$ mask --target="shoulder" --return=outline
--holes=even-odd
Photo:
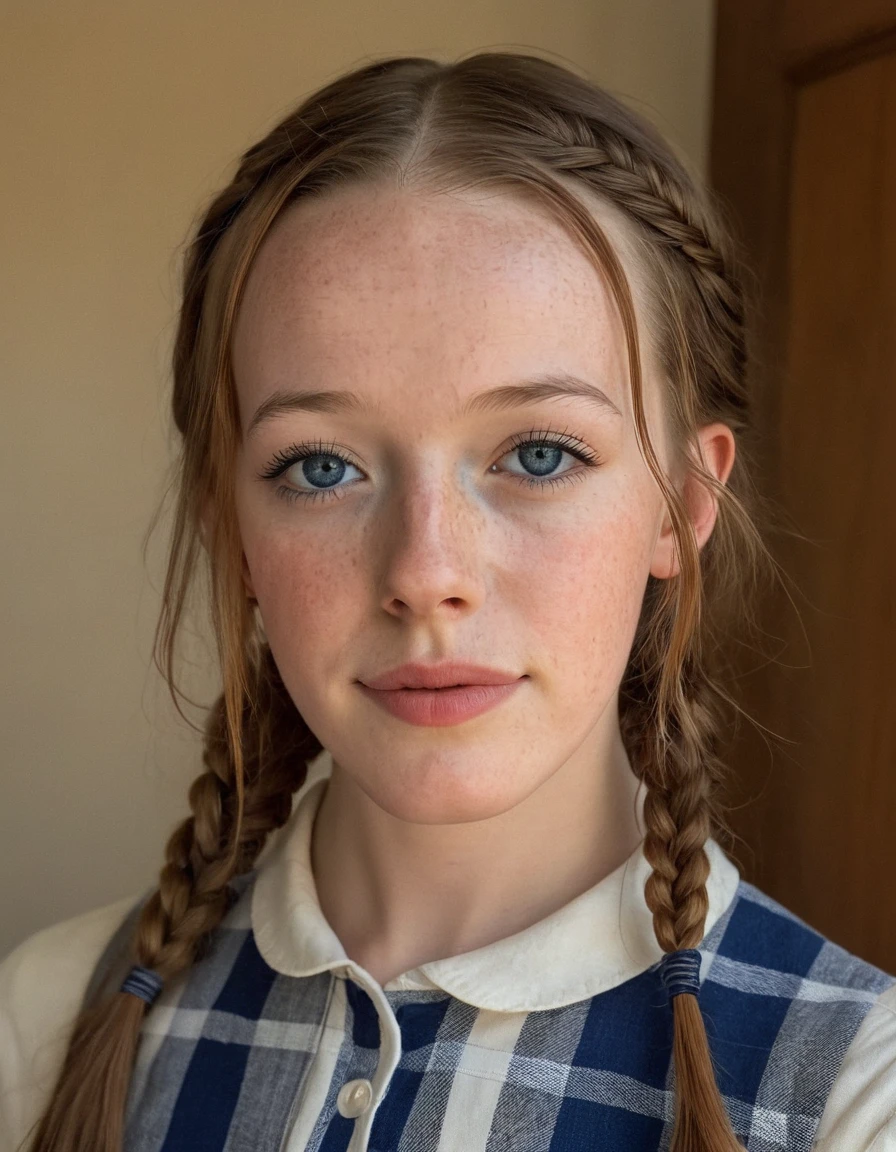
[[[816,1148],[825,1152],[896,1152],[896,983],[880,995],[865,1017],[845,1056],[827,1101],[826,1108],[818,1129]]]
[[[762,1030],[762,1045],[770,1045],[755,1103],[784,1110],[818,1120],[813,1148],[825,1152],[896,1152],[896,978],[837,945],[752,885],[741,882],[731,906],[705,942],[710,953],[707,980],[749,1004],[750,1029]]]
[[[71,1028],[98,960],[117,928],[139,899],[136,894],[46,927],[27,938],[0,962],[0,1152],[12,1152],[40,1112],[60,1067]]]
[[[141,897],[135,894],[56,923],[33,934],[21,943],[0,962],[0,1017],[5,1027],[21,1025],[25,1033],[33,1033],[36,1024],[45,1019],[50,1026],[57,1024],[61,1016],[73,1016],[81,1002],[94,967],[111,936]]]
[[[711,954],[710,979],[755,994],[763,994],[810,1003],[831,1004],[846,1001],[865,1006],[865,1010],[896,982],[896,978],[835,944],[783,906],[749,883],[740,880],[734,899],[701,946]]]

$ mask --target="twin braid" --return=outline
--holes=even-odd
[[[166,980],[198,960],[231,904],[230,879],[251,869],[270,833],[285,824],[291,812],[291,797],[304,781],[308,764],[323,748],[298,712],[281,679],[269,646],[256,634],[237,659],[248,661],[247,691],[242,704],[243,809],[240,827],[236,828],[238,801],[236,767],[229,736],[225,693],[218,696],[206,719],[203,758],[205,769],[190,785],[189,801],[193,814],[178,826],[168,841],[158,887],[143,907],[135,936],[135,960]],[[286,123],[249,149],[243,156],[234,180],[209,203],[190,247],[184,267],[182,308],[174,349],[174,387],[172,401],[175,424],[185,438],[192,434],[194,425],[205,418],[198,400],[194,363],[210,270],[220,241],[262,180],[286,164],[282,138]]]
[[[716,748],[720,722],[720,705],[725,698],[706,671],[694,663],[664,722],[669,739],[662,743],[655,736],[658,720],[655,714],[661,671],[651,672],[633,667],[622,690],[621,731],[635,772],[645,785],[644,817],[646,828],[643,852],[653,871],[645,886],[645,900],[653,915],[656,937],[665,952],[697,947],[703,936],[708,904],[706,884],[710,868],[704,845],[720,825],[715,793],[723,772]]]
[[[722,702],[728,700],[699,660],[687,657],[667,717],[656,715],[662,677],[675,674],[659,651],[655,660],[634,660],[623,691],[622,733],[636,772],[646,786],[644,855],[653,870],[645,888],[645,899],[654,919],[655,934],[664,952],[695,948],[703,938],[708,907],[706,884],[710,869],[705,843],[722,825],[715,792],[724,771],[716,752]],[[602,124],[597,134],[583,116],[562,118],[565,141],[560,167],[577,173],[631,215],[667,248],[678,250],[686,260],[701,307],[721,329],[729,355],[721,365],[710,357],[697,368],[717,378],[705,382],[742,411],[746,408],[744,384],[747,357],[744,295],[734,251],[709,214],[701,222],[693,196],[668,168],[661,167],[636,143]],[[657,596],[650,596],[641,620],[648,629]],[[635,651],[646,652],[636,641]]]
[[[700,214],[693,188],[669,168],[660,166],[636,143],[602,123],[597,134],[582,116],[563,117],[564,146],[557,167],[578,174],[613,201],[623,205],[626,213],[634,218],[664,247],[680,251],[690,264],[693,283],[704,309],[720,327],[731,356],[729,371],[735,381],[743,381],[747,362],[745,305],[741,274],[728,233],[718,227],[714,213]]]
[[[710,867],[704,845],[716,830],[718,819],[715,792],[722,771],[715,749],[718,727],[715,692],[706,672],[681,700],[679,715],[675,718],[678,734],[669,745],[659,773],[647,766],[644,773],[648,789],[645,799],[646,836],[643,851],[653,870],[645,888],[645,898],[653,915],[656,936],[664,951],[696,948],[703,938],[708,904],[706,885]]]
[[[642,674],[638,702],[632,701],[622,723],[635,767],[647,786],[645,854],[654,871],[645,890],[661,946],[668,951],[695,946],[701,940],[707,907],[706,881],[710,867],[704,846],[714,829],[716,814],[713,789],[721,770],[711,747],[719,725],[713,707],[717,695],[707,674],[697,666],[677,696],[674,713],[665,721],[673,735],[662,756],[652,738],[658,675],[648,684]],[[713,236],[713,214],[697,220],[694,196],[672,171],[660,166],[635,142],[602,123],[597,134],[586,117],[570,115],[553,120],[552,164],[575,174],[619,204],[665,247],[685,257],[701,304],[722,328],[731,359],[720,368],[718,386],[737,398],[746,363],[744,301],[738,274],[722,233]],[[231,875],[225,865],[231,841],[234,801],[233,766],[227,750],[222,697],[209,716],[205,761],[208,770],[195,781],[189,795],[194,814],[170,838],[159,890],[146,907],[140,930],[141,962],[161,970],[182,968],[192,962],[198,941],[215,927],[226,911],[226,887]],[[268,834],[288,817],[287,799],[300,784],[306,770],[301,757],[283,757],[281,740],[272,733],[269,762],[262,773],[247,759],[246,801],[242,868],[249,868]],[[212,204],[195,241],[194,270],[204,269],[219,237],[255,187],[260,174],[285,161],[281,135],[289,133],[289,120],[247,152],[230,187]],[[276,711],[314,742],[284,690],[274,697]],[[248,718],[266,716],[263,705]],[[284,726],[273,711],[270,724]],[[267,650],[273,676],[280,682]]]
[[[165,980],[194,963],[229,908],[232,896],[228,884],[234,876],[250,870],[271,832],[285,824],[291,814],[291,797],[304,781],[308,762],[322,750],[319,742],[301,718],[283,684],[267,644],[259,645],[252,700],[246,700],[243,714],[244,804],[241,828],[235,828],[237,798],[234,762],[228,739],[223,695],[212,705],[206,722],[203,761],[206,769],[194,781],[188,793],[192,814],[178,826],[168,841],[158,888],[143,908],[136,932],[137,963],[155,970]]]
[[[647,786],[645,854],[654,871],[645,890],[661,946],[668,951],[695,946],[701,938],[707,909],[706,882],[710,866],[704,847],[717,822],[713,789],[721,771],[711,747],[719,725],[713,707],[717,694],[707,674],[695,665],[666,722],[673,735],[661,753],[649,734],[654,732],[658,674],[650,684],[640,677],[639,701],[630,703],[622,723],[636,771]],[[578,176],[619,204],[667,249],[679,251],[687,261],[702,307],[722,328],[731,359],[719,367],[717,382],[729,399],[739,398],[746,360],[744,302],[739,277],[722,232],[714,236],[713,213],[698,221],[692,190],[633,141],[602,123],[597,134],[587,118],[570,114],[552,120],[551,165]],[[193,961],[198,940],[212,931],[226,911],[227,858],[231,843],[234,801],[233,765],[227,749],[223,696],[209,716],[205,757],[206,769],[189,791],[193,816],[171,836],[158,892],[147,905],[140,928],[141,962],[160,971],[181,969]],[[288,817],[287,799],[305,777],[302,757],[283,757],[283,740],[273,733],[264,774],[247,759],[243,867],[248,870],[268,834]],[[193,271],[203,273],[219,238],[251,194],[260,176],[285,162],[283,138],[291,133],[289,118],[245,154],[233,182],[210,207],[193,245]],[[282,727],[286,715],[293,732],[304,730],[306,740],[316,743],[281,686],[269,724]],[[247,732],[263,718],[267,710],[263,705],[248,714]],[[279,679],[268,649],[265,658],[277,683]]]

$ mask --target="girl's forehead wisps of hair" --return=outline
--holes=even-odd
[[[292,196],[281,208],[262,238],[246,278],[241,300],[244,305],[248,286],[259,292],[259,265],[263,258],[265,291],[278,292],[278,286],[290,278],[289,266],[297,245],[303,256],[314,249],[302,241],[305,227],[313,239],[318,209],[333,207],[340,216],[337,242],[350,235],[356,217],[352,207],[373,198],[406,195],[444,197],[473,206],[496,198],[536,214],[553,227],[554,237],[561,236],[588,260],[601,284],[614,322],[621,321],[616,297],[608,284],[602,267],[596,263],[592,252],[568,226],[562,213],[549,207],[522,182],[508,175],[502,180],[469,182],[459,175],[451,182],[443,176],[436,182],[422,177],[400,183],[391,173],[373,178],[356,176],[326,190],[316,189],[310,196]],[[650,270],[650,247],[641,230],[618,205],[565,174],[560,181],[603,230],[618,258],[633,299],[645,387],[657,409],[664,439],[670,438],[663,388],[658,379],[658,360],[655,343],[657,283]],[[326,276],[326,262],[331,259],[335,232],[330,227],[320,260],[322,275]],[[229,336],[231,357],[244,308],[236,310]],[[631,387],[624,387],[619,400],[631,421]],[[283,234],[288,228],[292,234],[290,243],[282,243]],[[314,293],[314,278],[309,279],[307,292]]]

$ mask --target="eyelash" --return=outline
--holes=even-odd
[[[315,456],[333,456],[354,467],[360,468],[338,450],[339,444],[318,441],[295,444],[275,455],[263,472],[259,473],[259,479],[274,480],[295,464]],[[527,433],[517,435],[503,456],[523,446],[540,445],[559,447],[585,464],[587,468],[599,466],[601,461],[597,454],[564,432],[557,434],[547,431],[542,432],[534,429]],[[552,477],[514,476],[519,482],[533,488],[545,489],[558,486],[582,477],[582,471],[571,471]],[[281,485],[277,490],[277,496],[293,502],[297,499],[314,500],[320,497],[340,496],[342,488],[320,489],[307,492]]]

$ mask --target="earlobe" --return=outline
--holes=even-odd
[[[668,513],[664,512],[662,527],[656,543],[649,571],[652,576],[659,579],[668,579],[678,574],[678,568],[675,550],[674,538]]]
[[[733,432],[723,422],[702,427],[698,431],[698,447],[704,468],[722,484],[726,483],[734,463],[736,448]],[[712,490],[695,474],[689,473],[684,483],[683,494],[698,550],[703,547],[713,531],[718,514],[718,499]],[[662,526],[657,540],[649,573],[658,579],[667,579],[679,574],[680,570],[670,516],[664,511]]]

